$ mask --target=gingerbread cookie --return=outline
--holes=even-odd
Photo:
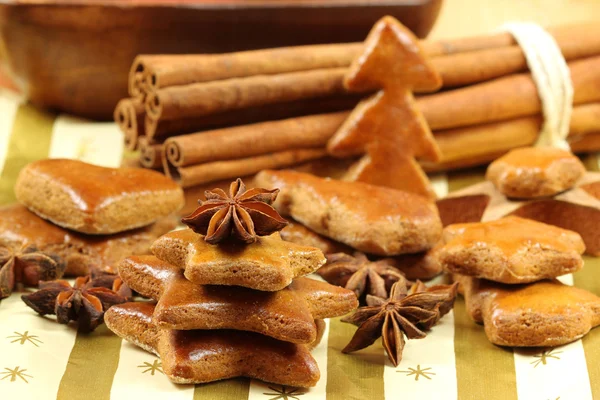
[[[492,182],[501,193],[509,197],[522,198],[531,198],[552,196],[573,187],[576,181],[584,175],[585,167],[577,157],[569,151],[553,148],[526,147],[512,150],[505,155],[497,159],[489,165],[486,175],[486,179]]]
[[[513,215],[534,220],[577,232],[584,240],[587,254],[596,256],[600,255],[600,238],[597,227],[600,223],[600,173],[594,172],[587,172],[577,183],[575,187],[551,198],[523,200],[510,199],[499,192],[491,182],[482,182],[452,193],[440,205],[440,213],[448,220],[460,221],[461,215],[453,214],[453,210],[470,210],[469,218],[484,221],[492,221],[508,215]],[[483,201],[486,196],[489,201]]]
[[[581,256],[585,249],[583,241],[577,233],[531,220],[511,216],[494,221],[482,223],[455,224],[444,228],[443,245],[437,252],[437,256],[443,268],[450,272],[472,276],[510,284],[531,282],[554,277],[577,271],[583,267],[583,260]]]
[[[301,246],[281,240],[278,233],[257,238],[255,242],[250,244],[235,240],[222,241],[217,245],[208,244],[201,235],[194,233],[190,228],[168,233],[157,240],[151,247],[152,252],[160,259],[185,270],[185,277],[196,284],[207,285],[236,285],[264,291],[278,291],[289,285],[293,279],[313,272],[326,262],[324,255],[316,248]]]
[[[31,163],[21,170],[15,186],[15,193],[18,200],[36,214],[60,226],[87,234],[111,234],[146,226],[181,209],[184,203],[183,191],[174,182],[157,172],[145,169],[131,168],[104,168],[75,160],[59,159],[46,159]]]
[[[184,278],[182,270],[152,256],[135,256],[123,260],[119,266],[119,274],[134,290],[143,295],[158,301],[152,321],[160,328],[183,330],[202,329],[232,329],[257,332],[277,339],[295,343],[310,343],[316,339],[318,333],[313,320],[335,317],[347,314],[358,306],[358,301],[351,291],[308,278],[297,278],[287,287],[277,292],[265,292],[239,287],[197,285]]]
[[[363,53],[354,59],[345,76],[344,85],[350,91],[378,91],[358,104],[328,143],[327,148],[329,154],[338,157],[362,156],[349,170],[344,180],[358,181],[415,193],[434,199],[435,195],[428,178],[415,158],[436,162],[441,159],[441,152],[412,94],[413,90],[434,91],[441,87],[442,81],[440,76],[429,62],[422,51],[418,40],[410,30],[388,15],[380,19],[373,27],[364,43]]]
[[[398,269],[410,280],[429,280],[441,274],[443,270],[438,258],[437,253],[439,250],[440,246],[438,245],[428,251],[416,254],[408,254],[389,258],[391,265]]]
[[[313,387],[319,379],[320,373],[316,362],[309,352],[309,346],[284,342],[252,332],[229,330],[204,330],[184,331],[161,329],[151,322],[155,304],[149,303],[127,303],[111,307],[105,315],[105,323],[117,335],[138,346],[161,357],[163,372],[172,382],[186,384],[196,384],[243,376],[283,385],[299,387]]]
[[[484,324],[485,331],[489,341],[500,346],[523,347],[545,347],[562,345],[576,340],[588,333],[590,329],[600,325],[600,298],[585,290],[563,284],[556,280],[548,280],[522,285],[506,285],[466,276],[456,275],[454,280],[458,281],[464,294],[468,313],[474,321]]]
[[[65,276],[75,276],[96,275],[106,273],[116,273],[116,264],[122,259],[133,254],[148,254],[152,243],[161,235],[175,228],[177,224],[177,218],[172,216],[163,218],[149,226],[113,235],[87,235],[74,232],[55,225],[39,217],[23,206],[18,204],[0,208],[0,244],[18,247],[25,245],[34,245],[42,251],[58,255],[66,263]]]
[[[318,234],[298,222],[293,221],[289,221],[288,225],[280,231],[280,235],[283,240],[305,246],[315,247],[321,250],[325,255],[329,254],[342,252],[351,253],[353,249],[345,245]]]
[[[269,187],[279,187],[281,192],[274,206],[283,214],[288,215],[314,231],[366,253],[386,256],[422,252],[434,246],[440,238],[442,226],[436,206],[425,198],[414,194],[358,182],[349,182],[325,179],[302,173],[290,171],[263,171],[254,178],[258,185]]]

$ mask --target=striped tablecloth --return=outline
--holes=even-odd
[[[18,293],[0,302],[0,399],[120,400],[141,399],[147,400],[238,399],[266,400],[359,399],[468,399],[585,400],[600,397],[600,328],[580,340],[560,348],[520,350],[498,347],[489,343],[481,326],[474,324],[466,314],[463,300],[458,298],[455,308],[422,340],[407,341],[401,364],[394,368],[386,358],[380,343],[351,355],[342,354],[341,350],[349,340],[355,328],[336,319],[327,321],[327,330],[314,355],[320,366],[321,378],[316,388],[300,390],[243,379],[237,379],[196,386],[174,386],[162,374],[160,360],[113,335],[103,326],[91,334],[79,334],[71,327],[58,324],[50,318],[39,317],[20,300]],[[19,169],[31,161],[47,157],[71,157],[106,166],[118,166],[123,153],[122,136],[114,124],[92,122],[41,112],[12,95],[0,91],[0,205],[14,202],[13,187]],[[443,194],[479,181],[483,178],[483,169],[459,173],[442,174],[433,177],[438,193]],[[582,272],[564,277],[564,281],[600,294],[600,260],[587,257]],[[598,170],[598,158],[590,157],[585,160],[589,169]]]

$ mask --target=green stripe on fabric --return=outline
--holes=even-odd
[[[109,400],[113,381],[118,365],[121,346],[121,339],[109,330],[106,325],[102,325],[90,334],[78,333],[64,374],[59,385],[57,400]]]
[[[193,400],[224,399],[247,399],[249,395],[250,379],[244,378],[237,378],[214,382],[195,386]]]
[[[585,166],[588,171],[592,171],[597,172],[600,170],[599,161],[599,154],[594,153],[596,154],[589,154],[582,157],[580,157]]]
[[[594,329],[588,334],[582,338],[582,342],[584,350],[592,393],[594,399],[600,399],[600,327]],[[573,275],[574,281],[574,286],[587,290],[597,295],[600,295],[600,258],[584,256],[584,268]]]
[[[486,167],[480,167],[466,170],[452,171],[447,173],[448,185],[448,191],[451,192],[462,189],[485,180]]]
[[[353,325],[342,322],[338,319],[331,319],[328,342],[328,352],[326,396],[327,400],[347,400],[351,399],[362,400],[366,399],[373,400],[385,399],[383,377],[385,361],[385,353],[379,340],[366,349],[350,354],[343,354],[341,351],[349,342],[357,328]]]
[[[14,193],[14,186],[19,172],[24,166],[33,161],[47,157],[49,150],[55,116],[38,110],[30,105],[21,105],[16,112],[7,151],[5,163],[0,176],[0,205],[10,204],[16,201]]]
[[[462,297],[456,299],[454,308],[455,328],[455,350],[458,400],[478,399],[493,400],[506,400],[517,399],[517,387],[513,353],[511,349],[498,347],[489,342],[482,326],[473,322],[467,313],[464,300]]]

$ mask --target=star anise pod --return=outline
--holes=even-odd
[[[218,188],[205,192],[206,201],[199,201],[200,205],[192,214],[182,219],[183,223],[199,234],[205,235],[205,241],[212,244],[216,244],[226,238],[232,236],[246,243],[252,243],[256,241],[258,236],[269,235],[282,229],[287,225],[287,221],[281,217],[275,209],[271,206],[279,193],[279,189],[270,190],[255,188],[248,191],[240,178],[230,184],[229,196],[224,190]]]
[[[129,301],[131,297],[131,290],[117,277],[113,280],[111,288],[107,288],[108,280],[96,281],[87,276],[77,278],[73,286],[63,280],[40,282],[40,290],[34,293],[22,296],[23,301],[31,308],[42,315],[53,314],[57,315],[57,321],[62,324],[66,324],[72,321],[77,321],[79,330],[83,332],[91,332],[103,322],[104,312],[114,305]]]
[[[405,285],[409,284],[404,275],[401,271],[391,265],[391,260],[383,259],[376,261],[370,261],[363,253],[357,252],[353,256],[343,253],[327,254],[327,263],[316,272],[328,282],[335,285],[344,287],[355,292],[357,298],[361,299],[367,293],[374,296],[385,298],[388,296],[388,291],[395,282],[402,281]]]
[[[389,299],[367,295],[367,306],[359,308],[354,314],[341,320],[359,326],[349,344],[343,349],[344,353],[353,352],[367,347],[374,343],[381,335],[383,339],[383,345],[393,366],[397,366],[401,359],[405,342],[404,335],[409,339],[422,338],[426,336],[425,332],[435,325],[441,317],[452,309],[457,292],[457,284],[449,285],[439,285],[427,287],[419,281],[408,291],[402,282],[395,283],[392,287]]]
[[[40,252],[34,245],[24,245],[18,248],[0,245],[0,299],[8,297],[12,292],[17,284],[21,284],[29,286],[37,286],[40,281],[45,280],[53,280],[62,277],[65,269],[65,265],[57,255]]]

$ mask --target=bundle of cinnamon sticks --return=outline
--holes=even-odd
[[[210,182],[253,174],[263,169],[295,166],[326,157],[326,144],[341,125],[357,102],[369,93],[347,93],[342,82],[349,65],[363,51],[360,43],[292,47],[212,55],[144,55],[136,57],[129,76],[130,98],[120,101],[115,111],[115,120],[124,132],[127,148],[140,150],[140,163],[143,167],[162,169],[187,189]],[[535,143],[542,122],[540,101],[523,53],[509,33],[497,34],[444,41],[422,41],[421,46],[443,79],[443,89],[436,93],[418,95],[417,104],[434,134],[442,153],[441,163],[422,163],[427,172],[454,169],[486,163],[513,148]],[[574,88],[574,107],[568,139],[574,152],[600,151],[600,24],[582,24],[549,29],[568,63]]]

